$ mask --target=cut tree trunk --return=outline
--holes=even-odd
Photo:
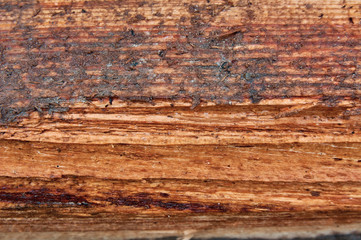
[[[361,237],[361,94],[361,2],[357,0],[303,0],[201,0],[104,1],[60,0],[0,0],[0,238],[66,239],[73,237],[82,239],[155,238],[169,237],[196,238],[226,237],[255,238],[313,237],[320,235],[344,234],[350,238]]]

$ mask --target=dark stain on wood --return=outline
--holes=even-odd
[[[0,191],[0,201],[4,202],[15,203],[19,203],[33,205],[65,205],[69,206],[72,205],[85,206],[89,206],[90,204],[86,199],[82,197],[78,197],[74,195],[70,194],[58,189],[55,193],[51,192],[50,189],[44,188],[40,189],[34,189],[29,191],[23,192],[10,192]]]
[[[136,196],[130,196],[122,197],[124,196],[119,196],[115,198],[112,197],[105,200],[117,206],[128,206],[144,208],[148,209],[152,207],[157,207],[170,210],[174,209],[180,211],[188,210],[192,212],[200,213],[209,212],[226,212],[227,208],[222,204],[213,204],[209,205],[198,203],[184,203],[169,201],[169,202],[157,199],[154,199],[150,197]]]
[[[319,195],[322,194],[318,191],[311,191],[310,194],[315,197],[321,196]]]

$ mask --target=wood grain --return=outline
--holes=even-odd
[[[313,237],[321,235],[344,234],[351,237],[360,236],[361,222],[361,95],[360,58],[361,3],[357,0],[303,0],[225,0],[183,1],[168,0],[136,1],[28,0],[24,1],[0,0],[0,238],[63,239],[120,239],[178,237],[185,239],[218,237],[263,238]]]

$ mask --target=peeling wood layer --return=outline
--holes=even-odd
[[[23,121],[0,128],[0,139],[7,139],[60,143],[101,144],[128,144],[165,145],[190,144],[194,145],[215,144],[221,145],[236,144],[268,144],[302,142],[300,143],[315,142],[331,143],[336,142],[360,142],[361,131],[360,115],[349,114],[361,105],[351,101],[345,101],[334,107],[325,106],[314,101],[296,100],[282,103],[272,102],[262,105],[237,104],[232,106],[221,106],[209,104],[190,110],[191,103],[165,101],[150,103],[129,104],[112,99],[112,106],[107,99],[102,101],[95,101],[88,104],[78,104],[69,107],[67,113],[34,113]]]

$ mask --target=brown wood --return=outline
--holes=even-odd
[[[357,0],[331,0],[319,1],[271,0],[137,1],[30,0],[26,1],[0,0],[0,238],[67,239],[73,237],[83,239],[99,239],[180,237],[185,239],[219,237],[263,237],[267,238],[302,237],[336,234],[361,234],[361,92],[360,63],[361,3]]]

